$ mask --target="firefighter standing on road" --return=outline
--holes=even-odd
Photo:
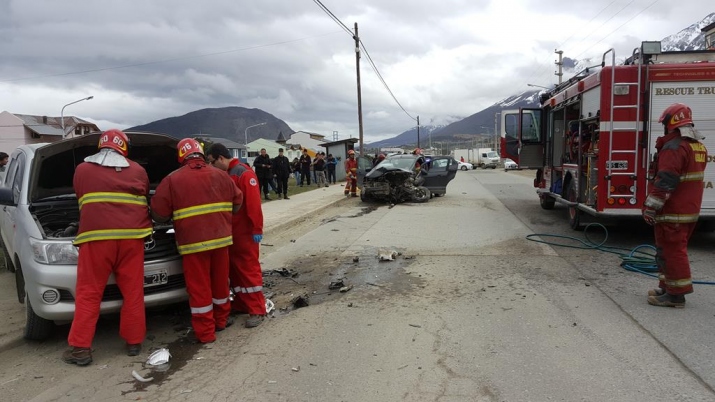
[[[357,197],[357,174],[358,164],[355,158],[355,151],[351,149],[348,152],[348,157],[345,163],[346,179],[346,185],[343,193],[347,196]]]
[[[699,216],[702,201],[704,172],[707,160],[707,150],[700,141],[702,137],[694,128],[691,109],[684,104],[676,103],[665,109],[658,121],[664,124],[665,135],[657,139],[656,145],[657,153],[654,162],[654,179],[644,203],[643,216],[646,222],[654,226],[656,249],[656,261],[659,271],[659,287],[648,292],[648,303],[655,306],[674,307],[685,307],[685,295],[693,292],[691,274],[687,251],[688,241],[693,232]]]
[[[230,248],[230,264],[229,275],[231,286],[235,295],[232,305],[232,311],[248,313],[249,317],[245,323],[246,327],[251,328],[260,325],[266,314],[266,303],[263,291],[262,271],[259,260],[259,246],[262,239],[263,227],[263,217],[258,179],[252,169],[231,156],[227,148],[222,144],[213,144],[208,153],[208,161],[217,168],[226,171],[244,195],[244,202],[242,208],[233,217],[233,244]]]
[[[182,167],[173,172],[162,180],[151,200],[152,216],[157,222],[165,222],[173,218],[178,250],[183,259],[183,266],[192,317],[192,325],[197,341],[201,343],[210,343],[216,340],[215,333],[231,325],[228,280],[229,258],[229,247],[232,243],[231,224],[232,215],[241,207],[243,195],[230,178],[223,173],[208,166],[204,159],[203,150],[197,141],[186,138],[178,143],[178,159]]]
[[[102,296],[109,277],[113,273],[123,299],[120,315],[120,335],[126,342],[128,356],[139,355],[146,330],[143,283],[144,271],[144,238],[153,234],[146,197],[149,192],[149,181],[146,171],[138,164],[128,159],[129,138],[122,132],[113,128],[100,135],[97,153],[88,157],[76,167],[73,183],[80,210],[79,229],[74,244],[79,246],[75,300],[75,312],[67,343],[73,348],[63,353],[63,360],[67,363],[84,366],[92,362],[91,347],[100,310]]]

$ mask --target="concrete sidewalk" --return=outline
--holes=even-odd
[[[269,235],[281,229],[289,226],[326,207],[345,199],[344,190],[344,183],[339,183],[327,187],[319,188],[295,195],[289,195],[289,200],[278,199],[272,194],[273,200],[263,203],[262,207],[264,219],[264,235]]]

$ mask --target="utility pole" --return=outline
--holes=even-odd
[[[562,82],[562,78],[563,74],[562,71],[563,63],[562,59],[563,51],[555,49],[555,53],[559,55],[559,60],[554,62],[558,67],[558,72],[555,71],[555,75],[559,77],[558,80],[559,84],[563,83]]]
[[[360,66],[360,44],[358,32],[358,25],[356,21],[354,24],[355,33],[353,37],[355,41],[356,66],[357,78],[357,92],[358,108],[359,130],[359,135],[360,149],[359,147],[360,156],[364,156],[363,149],[363,121],[362,116],[361,93]]]
[[[417,148],[420,148],[420,129],[419,116],[417,116]]]

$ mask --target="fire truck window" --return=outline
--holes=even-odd
[[[506,138],[515,140],[517,139],[518,123],[518,115],[514,114],[506,114],[505,117],[505,126],[504,124],[505,136]]]
[[[532,113],[523,113],[522,116],[522,142],[529,143],[536,143],[540,142],[540,137],[539,122]]]

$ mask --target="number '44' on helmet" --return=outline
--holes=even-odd
[[[178,155],[178,161],[181,165],[190,155],[196,154],[200,154],[203,158],[204,154],[203,149],[198,141],[190,138],[182,139],[177,145]]]
[[[671,133],[674,129],[688,125],[693,125],[692,114],[691,108],[684,104],[680,103],[674,103],[664,110],[659,119],[659,123],[663,124],[667,133]]]
[[[112,149],[117,151],[124,156],[128,156],[129,145],[129,140],[126,134],[121,131],[117,129],[111,129],[106,131],[100,136],[98,146],[99,149],[106,148]]]

